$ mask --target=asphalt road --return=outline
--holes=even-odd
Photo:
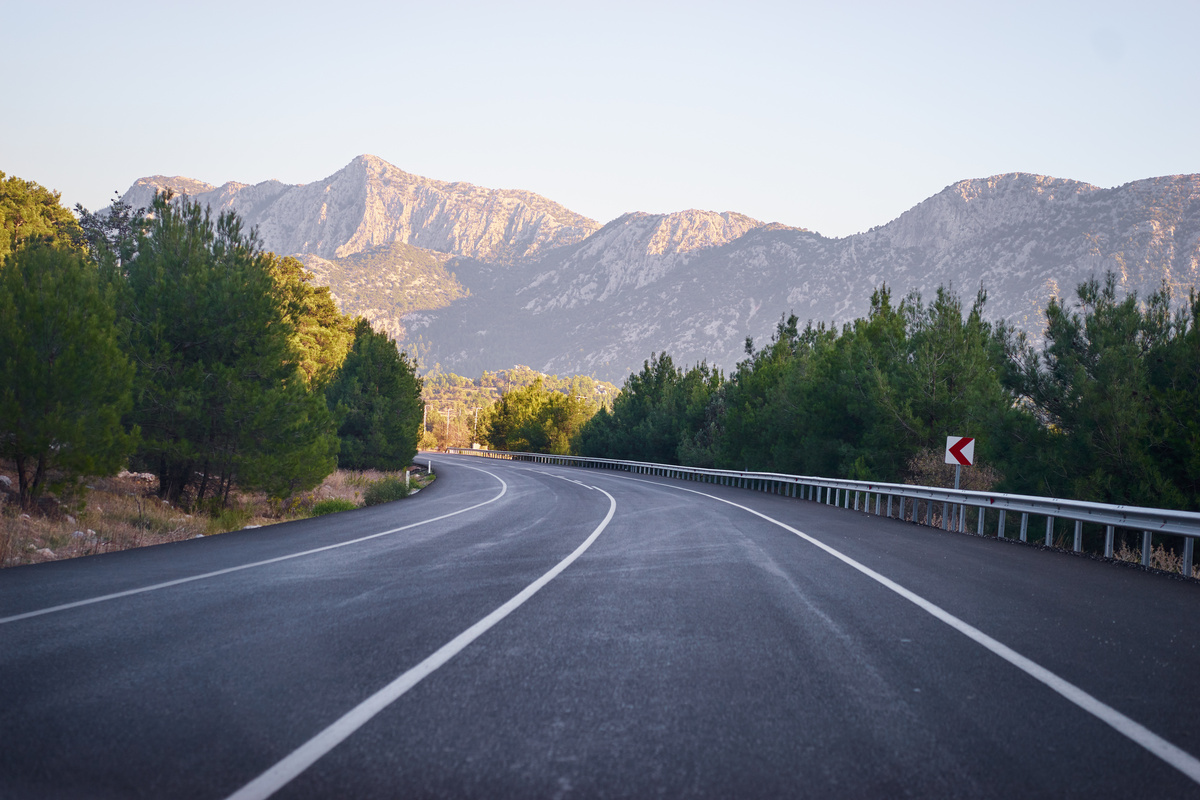
[[[667,479],[454,456],[434,457],[440,479],[414,498],[385,506],[159,547],[0,571],[0,797],[308,797],[1200,797],[1200,696],[1200,584],[1010,543],[945,532],[775,495]]]

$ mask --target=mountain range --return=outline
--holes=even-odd
[[[837,325],[867,313],[872,290],[886,282],[897,299],[914,290],[928,297],[940,286],[952,287],[969,303],[981,285],[988,293],[986,316],[1009,321],[1038,337],[1049,297],[1072,298],[1078,283],[1112,270],[1123,289],[1144,296],[1166,284],[1178,299],[1200,283],[1200,174],[1150,178],[1107,189],[1072,180],[1022,173],[959,181],[882,226],[840,239],[735,213],[690,210],[667,214],[629,213],[602,225],[532,192],[490,189],[417,177],[366,154],[324,180],[304,185],[226,183],[220,187],[187,178],[154,176],[138,180],[122,198],[134,206],[148,205],[155,191],[169,188],[220,210],[232,209],[257,230],[264,248],[299,257],[347,312],[364,314],[418,357],[423,365],[471,375],[521,362],[552,374],[584,373],[619,383],[655,351],[668,351],[680,365],[704,360],[729,370],[743,355],[746,336],[763,342],[783,314]]]

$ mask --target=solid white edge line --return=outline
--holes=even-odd
[[[501,499],[507,492],[508,484],[492,472],[474,467],[465,467],[494,477],[501,485],[501,491],[494,497],[481,503],[433,518],[339,543],[201,574],[85,599],[0,618],[0,624],[4,624],[134,595],[158,590],[302,557],[359,543],[435,522],[480,508]]]
[[[259,800],[269,797],[296,777],[421,681],[447,662],[524,603],[584,553],[608,525],[615,513],[616,501],[612,495],[597,487],[591,487],[601,492],[611,500],[608,513],[587,539],[565,558],[519,593],[364,701],[249,783],[230,796],[228,800]]]
[[[1200,760],[1071,683],[931,602],[828,545],[793,527],[753,509],[714,495],[670,484],[614,475],[609,477],[649,484],[696,494],[721,502],[751,513],[792,533],[836,558],[904,598],[1008,662],[1178,770],[1200,785]]]

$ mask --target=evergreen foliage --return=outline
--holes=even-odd
[[[975,436],[977,460],[994,471],[997,490],[1158,507],[1200,509],[1200,299],[1194,294],[1175,314],[1166,288],[1139,304],[1136,294],[1119,300],[1113,275],[1103,282],[1092,280],[1078,287],[1079,310],[1051,301],[1044,347],[1036,349],[1004,323],[994,326],[984,319],[986,295],[981,291],[969,308],[943,287],[928,304],[913,292],[895,307],[886,285],[872,294],[870,315],[836,330],[810,323],[801,330],[794,316],[781,319],[770,342],[759,350],[747,342],[747,357],[726,380],[702,364],[685,372],[665,354],[656,355],[627,380],[611,411],[595,415],[573,440],[576,453],[593,456],[885,481],[923,481],[931,478],[925,465],[941,453],[947,435]]]
[[[35,241],[55,242],[61,247],[76,247],[82,238],[82,232],[73,215],[59,203],[59,193],[51,191],[34,182],[15,177],[7,177],[0,171],[0,264],[23,243]]]
[[[621,392],[614,401],[611,413],[603,408],[576,433],[574,446],[579,452],[600,457],[624,458],[662,463],[681,463],[679,451],[693,441],[707,415],[712,396],[722,387],[723,379],[719,371],[702,364],[686,371],[676,367],[668,354],[652,354],[641,371],[628,377]],[[700,455],[695,461],[703,464],[707,459]]]
[[[495,404],[486,410],[480,421],[481,437],[491,449],[562,454],[571,452],[571,440],[601,407],[600,403],[583,392],[585,378],[578,377],[565,392],[548,389],[541,378],[524,387],[505,392]]]
[[[209,212],[186,198],[175,202],[165,193],[156,198],[148,226],[139,236],[134,257],[120,269],[122,308],[128,323],[128,347],[138,367],[132,419],[144,432],[140,459],[158,472],[160,496],[175,502],[198,480],[194,500],[201,501],[210,491],[224,502],[235,480],[243,489],[261,489],[278,498],[314,486],[335,468],[338,441],[322,393],[310,391],[299,368],[301,357],[293,342],[296,333],[284,303],[277,299],[273,260],[259,251],[255,235],[243,233],[238,216],[228,211],[214,220]]]
[[[386,334],[375,331],[367,321],[360,319],[355,327],[353,345],[334,380],[329,385],[326,394],[340,421],[338,431],[341,442],[340,467],[347,469],[398,470],[410,464],[416,453],[422,416],[421,383],[413,363]]]
[[[112,297],[102,289],[95,266],[65,246],[25,241],[0,264],[0,456],[12,459],[17,469],[20,503],[25,509],[35,503],[52,471],[64,478],[113,472],[121,467],[136,438],[121,426],[121,416],[130,408],[133,368],[118,346]]]
[[[305,270],[303,264],[293,257],[280,257],[273,253],[266,253],[267,266],[274,280],[276,296],[282,304],[285,317],[294,330],[292,345],[300,354],[299,366],[306,381],[310,386],[322,388],[328,384],[344,361],[355,338],[356,319],[339,311],[328,287],[316,287],[312,285],[312,275]]]
[[[544,389],[584,400],[598,408],[609,405],[619,392],[616,385],[587,376],[570,376],[546,375],[521,364],[508,369],[483,372],[480,378],[473,379],[443,371],[436,364],[423,380],[422,399],[428,410],[426,417],[426,447],[464,447],[483,440],[484,425],[490,408],[505,394],[541,382]]]
[[[106,210],[99,212],[91,212],[80,204],[75,206],[80,231],[79,240],[96,262],[109,269],[118,268],[133,257],[139,234],[143,233],[148,223],[146,208],[135,209],[117,196]]]
[[[1012,357],[1005,381],[1019,397],[1037,411],[1043,420],[1028,449],[1038,453],[1025,468],[1027,490],[1081,499],[1149,506],[1200,510],[1200,337],[1196,324],[1200,300],[1193,291],[1187,304],[1172,315],[1169,289],[1165,287],[1140,304],[1135,293],[1118,300],[1114,275],[1109,274],[1103,284],[1093,279],[1078,287],[1079,309],[1074,311],[1053,300],[1047,310],[1046,342],[1040,352],[1029,346],[1022,337],[1006,330],[1005,344]]]

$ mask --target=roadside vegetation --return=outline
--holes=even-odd
[[[942,463],[946,436],[975,436],[977,467],[963,468],[964,488],[1193,511],[1200,509],[1200,298],[1193,292],[1184,303],[1174,303],[1166,287],[1148,298],[1118,297],[1113,275],[1079,285],[1074,300],[1055,299],[1046,307],[1043,340],[1035,345],[1025,334],[985,319],[986,294],[981,290],[969,307],[944,287],[928,302],[914,292],[895,304],[887,286],[874,292],[869,315],[839,328],[782,317],[771,340],[760,347],[747,339],[745,359],[727,376],[703,363],[682,369],[666,354],[653,354],[641,371],[629,377],[612,406],[593,415],[571,439],[572,454],[689,465],[952,487],[954,471]],[[1178,537],[1155,537],[1156,564],[1178,564]],[[1118,532],[1118,558],[1140,553],[1140,531]],[[1085,550],[1102,551],[1103,531],[1085,525]],[[1069,541],[1068,522],[1060,519],[1055,541]]]
[[[364,320],[339,313],[327,287],[315,287],[299,261],[264,251],[234,213],[213,214],[187,199],[160,194],[150,209],[133,209],[118,201],[103,214],[62,208],[58,195],[35,183],[0,173],[0,458],[4,564],[32,552],[94,552],[200,535],[308,514],[336,470],[397,472],[413,462],[421,431],[421,382],[414,362]],[[148,485],[114,477],[122,469],[153,478]]]
[[[540,388],[515,401],[518,405],[532,403],[541,407],[553,402],[557,410],[568,397],[575,406],[591,409],[588,416],[600,407],[609,407],[619,391],[615,385],[586,376],[566,376],[548,375],[520,365],[504,370],[486,371],[478,378],[473,379],[443,371],[439,365],[435,365],[423,378],[422,400],[426,407],[424,431],[421,442],[421,449],[438,449],[448,447],[470,447],[474,442],[505,450],[506,438],[489,435],[489,423],[497,415],[496,407],[503,397],[514,398],[516,393],[538,384]],[[550,446],[553,440],[561,448],[566,447],[576,421],[558,422],[543,420],[543,435],[530,430],[526,440],[530,447]],[[576,418],[577,412],[573,407],[566,416]],[[562,436],[563,423],[569,427],[566,437]],[[552,398],[556,393],[561,399]]]
[[[0,566],[8,567],[160,544],[346,511],[405,497],[429,484],[434,478],[413,470],[409,489],[405,492],[403,472],[337,470],[326,477],[319,486],[291,498],[285,505],[261,492],[235,492],[221,509],[197,511],[174,505],[158,496],[156,475],[123,471],[114,476],[88,478],[68,494],[44,496],[38,508],[27,512],[16,502],[15,494],[4,490],[13,480],[12,470],[0,469]]]

